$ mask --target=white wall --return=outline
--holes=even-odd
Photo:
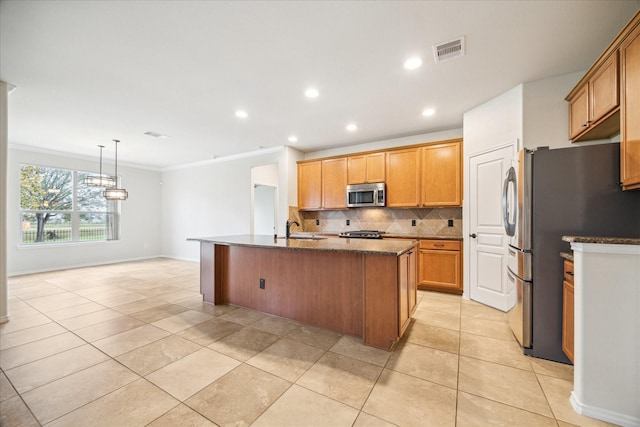
[[[304,153],[304,159],[311,159],[324,157],[337,156],[353,153],[385,149],[438,141],[461,138],[463,134],[461,127],[460,129],[455,129],[409,136],[383,140],[344,147],[341,147]]]
[[[166,256],[182,259],[199,260],[199,244],[195,242],[188,242],[186,238],[244,234],[250,234],[252,193],[251,171],[253,167],[278,163],[278,233],[282,235],[288,214],[288,205],[296,205],[295,192],[291,193],[290,188],[296,182],[295,178],[297,171],[296,161],[302,159],[302,153],[287,146],[277,151],[249,157],[223,158],[214,160],[197,165],[166,170],[162,175],[162,228],[163,232],[162,253]]]
[[[24,163],[80,170],[99,171],[98,159],[73,158],[49,153],[31,151],[10,147],[9,152],[7,214],[8,229],[7,240],[8,271],[10,275],[116,262],[158,256],[161,252],[161,245],[160,172],[118,165],[118,171],[122,181],[122,186],[128,190],[129,199],[121,202],[121,240],[112,242],[86,242],[74,244],[51,244],[34,246],[30,245],[21,246],[19,203],[19,178],[20,164]]]
[[[523,138],[523,86],[520,85],[508,91],[465,113],[463,117],[464,152],[465,158],[493,147],[499,146],[516,139],[521,142]],[[464,177],[468,176],[469,171],[465,170]]]
[[[532,82],[528,82],[523,85],[523,143],[525,148],[531,149],[541,146],[548,146],[552,148],[565,148],[571,146],[568,136],[568,104],[565,100],[566,96],[583,76],[585,72],[577,72]]]
[[[6,82],[0,80],[0,249],[0,283],[0,324],[9,320],[8,315],[7,296],[8,292],[7,285],[7,254],[4,249],[7,247],[7,220],[6,216],[7,210],[7,182],[8,176],[7,172],[8,166],[8,86]]]

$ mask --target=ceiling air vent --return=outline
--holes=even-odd
[[[168,138],[168,136],[160,133],[159,132],[149,131],[145,131],[144,134],[145,135],[154,137],[159,138]]]
[[[439,63],[444,61],[453,59],[459,57],[464,56],[465,52],[464,45],[464,35],[454,40],[438,44],[433,46],[433,50],[435,63]]]

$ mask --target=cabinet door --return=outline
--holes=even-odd
[[[621,178],[623,190],[640,189],[640,26],[636,28],[628,37],[620,48],[621,56],[622,79],[621,120]]]
[[[386,168],[386,153],[382,152],[380,153],[370,154],[366,156],[366,181],[370,183],[376,183],[385,182],[386,176],[385,170]]]
[[[417,305],[417,248],[409,252],[409,261],[408,266],[409,270],[408,277],[408,304],[409,316],[415,312]]]
[[[333,159],[322,161],[322,204],[323,208],[327,209],[346,208],[347,163],[347,157],[343,158]]]
[[[419,149],[413,148],[414,149],[396,150],[387,152],[386,161],[387,207],[419,207],[420,190],[419,183],[420,174]]]
[[[563,321],[562,344],[563,351],[572,363],[574,360],[574,286],[570,283],[566,281],[563,281]]]
[[[320,209],[322,205],[322,164],[319,160],[315,162],[299,163],[298,166],[298,208],[302,210],[309,209]]]
[[[348,184],[361,184],[366,182],[366,176],[367,160],[365,155],[361,155],[357,156],[352,156],[348,158],[348,163],[347,167],[348,173]]]
[[[462,263],[461,259],[462,249],[462,242],[458,240],[430,239],[422,239],[419,246],[420,250],[418,260],[418,288],[426,290],[440,291],[461,294],[463,290],[462,277]]]
[[[398,333],[401,337],[410,323],[409,294],[409,279],[410,253],[403,253],[398,259],[398,313],[399,317],[398,322],[399,329]]]
[[[589,97],[590,101],[589,124],[594,123],[619,106],[618,54],[616,50],[611,56],[598,70],[589,81]]]
[[[572,141],[579,135],[587,129],[589,118],[589,108],[588,85],[585,85],[575,96],[574,98],[569,101],[569,137]]]
[[[422,206],[427,207],[461,206],[462,202],[462,170],[461,141],[456,142],[426,146],[422,148]]]

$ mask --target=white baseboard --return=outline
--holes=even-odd
[[[90,267],[95,266],[114,264],[119,263],[128,262],[145,260],[157,258],[171,258],[161,255],[154,255],[150,256],[122,259],[117,259],[105,261],[85,263],[81,264],[73,264],[39,269],[19,271],[17,272],[10,272],[8,276],[11,277],[23,275],[56,271],[78,268]]]
[[[623,414],[597,407],[585,404],[579,401],[574,392],[572,391],[570,398],[570,402],[574,410],[579,414],[625,427],[640,427],[640,418],[631,415]]]
[[[197,258],[195,259],[183,257],[177,257],[175,256],[162,254],[158,256],[161,257],[178,260],[184,261],[197,262],[199,263],[201,259]]]

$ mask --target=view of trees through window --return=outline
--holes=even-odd
[[[30,165],[21,165],[20,178],[20,199],[22,244],[112,240],[118,239],[118,221],[117,202],[105,199],[103,195],[104,188],[84,185],[84,178],[93,173]]]

